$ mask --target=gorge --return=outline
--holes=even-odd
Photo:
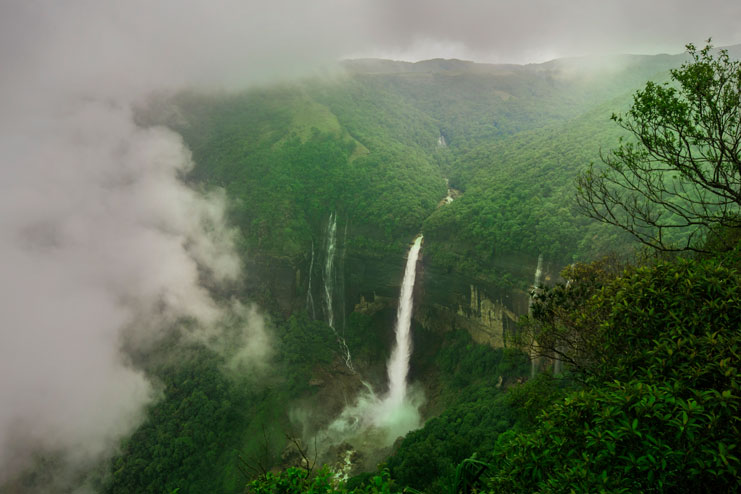
[[[600,441],[615,431],[620,457],[601,449],[587,459],[610,457],[594,471],[581,462],[576,471],[589,473],[589,488],[623,477],[601,475],[617,463],[626,471],[661,471],[648,456],[631,463],[621,451],[652,451],[676,472],[691,455],[658,455],[657,451],[684,451],[671,427],[702,427],[721,439],[737,396],[732,358],[733,330],[687,336],[687,331],[736,322],[735,253],[722,252],[723,258],[657,258],[643,264],[634,257],[635,241],[629,234],[577,213],[573,208],[574,180],[627,134],[608,115],[630,105],[632,91],[649,79],[661,88],[686,55],[620,56],[609,70],[590,61],[566,59],[531,65],[489,64],[439,59],[413,63],[374,59],[345,60],[335,73],[240,91],[185,91],[156,95],[134,111],[137,129],[166,136],[183,159],[171,178],[183,182],[173,195],[194,202],[174,228],[148,217],[136,219],[185,253],[200,311],[167,312],[169,305],[188,307],[188,296],[162,289],[153,291],[146,318],[131,317],[116,343],[116,361],[151,385],[151,394],[130,434],[110,440],[111,452],[69,474],[63,450],[38,450],[30,468],[8,480],[6,491],[24,493],[55,485],[57,477],[99,492],[267,492],[280,482],[308,489],[307,482],[324,482],[325,491],[406,488],[437,494],[471,480],[517,493],[512,475],[534,479],[555,462],[582,461],[593,437],[574,445],[571,438],[599,429]],[[76,223],[63,232],[34,225],[19,236],[51,252]],[[101,177],[95,191],[140,189],[130,176]],[[678,340],[711,364],[689,369]],[[690,396],[664,384],[687,379],[700,391]],[[718,295],[713,321],[703,320],[705,297]],[[225,241],[204,244],[192,239],[194,233],[217,234]],[[645,375],[626,371],[655,365],[651,352],[659,352],[663,363]],[[568,403],[579,403],[585,416],[598,417],[590,429]],[[677,307],[677,326],[655,302]],[[719,416],[709,426],[696,402]],[[705,389],[705,371],[725,387]],[[731,442],[722,453],[728,460],[725,476],[733,465]],[[532,446],[553,440],[551,456]],[[152,194],[154,204],[166,205],[171,196]],[[526,341],[551,345],[538,354]],[[708,239],[722,244],[727,238],[714,230]],[[648,419],[653,406],[669,419]],[[719,357],[708,350],[717,339]],[[232,254],[218,257],[220,244]],[[139,301],[127,291],[120,299]]]

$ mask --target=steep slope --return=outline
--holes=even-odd
[[[527,311],[527,292],[540,254],[545,254],[547,274],[553,275],[561,265],[628,242],[571,211],[573,176],[619,137],[608,116],[624,106],[632,89],[679,62],[677,57],[626,57],[618,69],[605,70],[586,60],[560,61],[530,66],[491,66],[458,61],[435,60],[413,64],[371,60],[346,62],[346,76],[223,95],[180,94],[139,115],[143,121],[166,124],[181,133],[192,152],[196,166],[188,179],[197,187],[223,187],[231,202],[231,222],[238,227],[249,276],[242,290],[271,314],[283,353],[277,357],[281,373],[266,381],[270,389],[250,395],[243,417],[245,425],[234,430],[235,439],[222,443],[255,460],[263,442],[281,443],[281,428],[292,427],[287,412],[294,403],[311,403],[331,415],[361,382],[347,370],[321,301],[328,282],[332,284],[333,329],[343,336],[361,375],[375,385],[382,382],[407,245],[422,230],[426,236],[415,295],[414,346],[410,375],[429,392],[428,414],[438,414],[454,401],[458,406],[439,422],[446,427],[485,405],[458,399],[453,395],[486,387],[463,377],[472,368],[441,361],[435,355],[452,344],[456,355],[479,354],[469,336],[451,328],[465,329],[479,341],[504,346],[518,316]],[[145,468],[146,457],[118,458],[115,469],[123,485],[132,485]],[[223,480],[226,492],[238,490],[240,461],[231,453],[224,453],[224,467],[213,478]],[[492,371],[511,379],[528,372],[516,357],[510,365],[501,353],[486,355]],[[438,207],[447,192],[445,177],[463,193],[450,204]],[[278,462],[279,447],[258,460],[266,465]],[[153,418],[140,434],[164,434]],[[199,471],[191,485],[207,485],[210,474]],[[236,388],[218,402],[245,399]],[[167,386],[184,387],[189,379],[185,372]],[[262,435],[259,427],[278,416]],[[170,478],[163,486],[183,485]],[[328,231],[334,231],[331,250]],[[192,449],[186,437],[180,442]]]

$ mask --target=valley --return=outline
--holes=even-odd
[[[342,75],[328,81],[310,80],[231,95],[179,94],[143,109],[138,116],[142,124],[165,124],[181,134],[192,151],[195,167],[188,180],[198,187],[224,187],[230,200],[229,219],[237,226],[247,274],[240,296],[254,301],[271,316],[274,331],[319,341],[301,347],[285,346],[289,381],[272,385],[272,414],[253,414],[247,429],[262,439],[249,439],[236,449],[256,469],[282,465],[276,454],[291,446],[284,434],[297,435],[311,454],[314,447],[322,462],[334,463],[344,457],[350,436],[337,430],[354,427],[388,386],[385,368],[394,344],[394,324],[407,251],[418,232],[425,234],[413,292],[412,339],[409,378],[416,391],[415,406],[426,420],[452,409],[478,386],[495,386],[493,396],[514,383],[530,378],[531,366],[515,344],[518,318],[528,313],[531,284],[538,268],[546,285],[558,281],[560,268],[576,260],[587,260],[608,249],[628,251],[631,240],[570,210],[575,173],[599,157],[599,149],[618,138],[609,121],[609,112],[621,108],[642,79],[661,76],[682,57],[627,57],[623,70],[584,77],[578,61],[558,61],[535,66],[492,66],[452,60],[435,60],[413,64],[378,60],[346,61]],[[413,421],[384,439],[376,435],[372,447],[351,445],[366,470],[384,460],[396,438],[421,424]],[[475,370],[463,371],[458,364],[440,362],[441,354],[458,351],[482,344]],[[272,453],[257,460],[260,442],[269,442]],[[458,372],[471,372],[462,386],[454,380]],[[226,472],[237,458],[224,459]],[[470,448],[482,447],[470,437]],[[314,332],[323,324],[321,340]]]
[[[640,0],[494,2],[425,0],[261,0],[182,1],[8,0],[0,3],[0,482],[0,494],[374,494],[741,493],[741,5],[734,0]]]
[[[527,440],[548,442],[550,422],[582,426],[561,403],[585,399],[584,410],[602,400],[617,409],[608,378],[628,379],[629,397],[647,392],[614,357],[615,375],[600,374],[599,349],[584,357],[580,353],[592,340],[572,342],[595,327],[611,327],[617,317],[607,297],[635,296],[632,307],[647,303],[625,277],[656,268],[652,282],[663,284],[665,275],[693,279],[697,272],[658,257],[647,265],[633,264],[642,255],[632,235],[581,214],[575,209],[576,177],[629,134],[611,121],[610,114],[629,110],[634,93],[650,80],[663,84],[688,55],[617,56],[608,60],[564,59],[530,65],[498,65],[439,59],[413,63],[374,59],[346,60],[333,74],[237,92],[184,91],[153,96],[134,110],[136,123],[143,128],[166,128],[178,134],[192,155],[192,167],[179,178],[201,194],[224,193],[227,219],[245,275],[225,286],[200,271],[200,280],[219,305],[239,304],[263,318],[269,352],[245,357],[263,363],[252,368],[234,365],[233,347],[194,340],[187,333],[194,320],[183,317],[170,320],[173,330],[150,346],[124,345],[127,362],[157,384],[157,393],[131,436],[122,439],[112,459],[78,473],[82,482],[104,493],[295,492],[271,489],[278,483],[326,482],[326,489],[381,493],[379,485],[441,493],[470,479],[489,478],[495,492],[527,492],[515,471],[537,469],[520,456],[518,447],[551,460]],[[65,468],[61,456],[52,451],[38,457],[36,467],[9,484],[14,492],[33,492],[33,486]],[[226,334],[238,333],[239,320],[232,320]],[[577,444],[564,457],[590,448]],[[735,272],[722,272],[718,280],[734,279]]]

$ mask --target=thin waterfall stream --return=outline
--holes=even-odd
[[[316,314],[312,292],[312,275],[314,263],[314,254],[315,256],[314,247],[314,242],[312,239],[311,250],[311,257],[309,270],[308,281],[308,287],[306,301],[307,313],[310,308],[312,317],[314,319],[316,318]]]
[[[326,241],[326,256],[323,276],[324,290],[325,312],[327,319],[327,324],[334,330],[334,316],[333,303],[334,281],[334,262],[336,247],[336,217],[335,213],[331,213],[328,221]]]
[[[532,294],[529,299],[528,304],[528,312],[530,313],[533,301],[536,293],[540,284],[541,279],[542,275],[542,266],[543,256],[541,253],[538,258],[537,263],[536,269],[534,277],[534,282],[532,288]],[[539,360],[538,356],[533,353],[535,347],[533,345],[531,352],[531,378],[534,378],[536,373],[536,368]]]
[[[352,361],[351,354],[344,338],[337,330],[335,326],[334,309],[333,305],[335,284],[335,261],[337,246],[336,236],[337,224],[337,214],[334,212],[330,214],[327,230],[326,255],[323,277],[324,285],[324,294],[327,323],[332,330],[337,340],[343,355],[343,359],[348,369],[354,373],[356,372],[353,366]]]

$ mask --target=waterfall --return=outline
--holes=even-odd
[[[413,303],[413,291],[416,273],[416,265],[423,238],[421,234],[416,239],[410,250],[408,255],[400,293],[395,330],[396,338],[396,345],[393,350],[388,364],[389,392],[388,398],[392,405],[402,404],[406,396],[406,380],[409,368],[409,361],[411,354],[411,336],[410,331]]]
[[[563,370],[563,362],[556,355],[556,357],[554,361],[554,367],[553,371],[554,375],[562,374]]]
[[[335,420],[316,434],[315,439],[327,449],[342,444],[361,445],[382,448],[390,446],[402,435],[421,426],[419,410],[424,402],[424,396],[420,388],[412,386],[407,389],[407,379],[412,342],[410,331],[413,302],[413,291],[416,274],[416,266],[423,238],[420,234],[415,240],[408,254],[401,287],[395,327],[396,341],[387,368],[389,383],[388,393],[382,396],[377,395],[370,384],[360,380],[366,389],[356,397],[355,402],[346,406]]]
[[[445,205],[449,204],[453,202],[454,198],[452,194],[452,189],[450,188],[449,179],[445,178],[446,187],[447,191],[447,194],[443,201],[443,205]]]
[[[308,285],[306,301],[306,307],[307,313],[311,309],[312,319],[316,318],[314,302],[312,292],[312,276],[314,261],[314,243],[312,238],[311,253],[311,258],[309,270]]]
[[[540,283],[540,282],[542,275],[542,265],[543,257],[541,253],[538,258],[535,274],[533,288],[536,289]]]
[[[534,300],[534,295],[537,290],[541,280],[542,274],[542,263],[543,257],[541,253],[538,258],[537,264],[534,277],[534,281],[531,288],[533,293],[530,297],[528,303],[528,312],[530,312],[530,309]]]
[[[537,290],[541,280],[542,274],[542,265],[543,257],[541,253],[538,258],[536,269],[534,277],[533,290],[533,295],[530,297],[528,305],[528,311],[529,313],[533,302],[535,293]],[[535,376],[538,359],[531,350],[531,378],[534,378]]]
[[[335,326],[333,302],[334,296],[334,292],[335,272],[334,265],[336,250],[336,240],[337,216],[334,212],[330,214],[327,230],[327,237],[326,256],[324,270],[324,290],[325,306],[328,326],[332,329],[343,354],[343,359],[347,367],[351,372],[355,373],[351,358],[350,352],[345,340],[338,332]]]
[[[336,214],[331,212],[328,222],[327,230],[326,253],[324,272],[324,293],[327,324],[334,330],[333,294],[334,286],[334,262],[336,247]]]

